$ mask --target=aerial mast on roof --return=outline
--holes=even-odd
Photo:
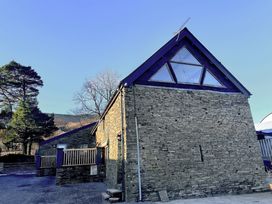
[[[180,33],[185,26],[191,18],[190,17],[188,18],[187,19],[182,25],[178,31],[173,34],[177,35],[177,37],[176,41],[180,40],[179,39]]]

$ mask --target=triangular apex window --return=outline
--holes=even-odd
[[[210,73],[207,69],[203,83],[203,85],[210,86],[221,87],[225,87]]]
[[[197,65],[201,65],[197,59],[190,53],[186,47],[182,47],[175,55],[171,60],[173,62],[185,63]]]
[[[187,83],[196,84],[200,84],[200,81],[203,70],[203,67],[199,66],[196,66],[184,64],[180,64],[171,62],[171,65],[176,76],[178,84],[179,83]]]
[[[204,67],[200,63],[186,47],[182,47],[176,54],[155,73],[151,77],[149,80],[150,81],[169,83],[188,84],[203,86],[208,86],[222,88],[227,88],[207,69],[209,68],[204,69]]]
[[[178,82],[183,83],[200,84],[201,77],[203,72],[203,68],[199,62],[189,51],[186,47],[182,47],[175,55],[170,61],[170,63],[176,76]]]
[[[166,82],[174,83],[174,81],[169,70],[169,68],[167,64],[164,64],[150,79],[150,81]]]

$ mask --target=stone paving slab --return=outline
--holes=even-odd
[[[254,193],[250,194],[234,195],[221,196],[213,197],[190,199],[176,200],[168,202],[157,202],[157,204],[272,204],[272,193],[270,192],[267,192],[263,193]]]

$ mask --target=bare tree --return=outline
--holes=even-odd
[[[85,81],[81,90],[75,94],[74,99],[75,103],[79,106],[76,112],[82,114],[92,114],[101,116],[105,108],[105,107],[110,100],[116,89],[118,85],[119,79],[119,75],[115,72],[111,70],[107,70],[97,74],[94,78]]]

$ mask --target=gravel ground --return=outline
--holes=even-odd
[[[91,183],[77,184],[61,186],[55,186],[55,177],[37,177],[33,175],[16,175],[10,176],[0,176],[0,204],[42,204],[46,203],[55,204],[70,204],[93,203],[97,204],[101,203],[101,192],[104,192],[106,188],[103,183]]]

